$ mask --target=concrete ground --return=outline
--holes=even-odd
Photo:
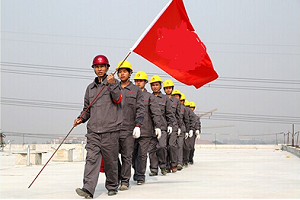
[[[292,198],[296,199],[300,199],[300,159],[290,153],[284,151],[271,149],[211,149],[197,148],[195,155],[195,164],[179,172],[170,174],[164,176],[148,177],[149,170],[147,170],[146,183],[140,186],[131,179],[131,188],[127,191],[119,191],[116,196],[107,196],[107,191],[104,186],[105,176],[101,173],[99,179],[94,198],[117,199],[224,199],[247,199],[251,198],[266,199],[288,199]],[[0,199],[10,199],[14,198],[19,199],[83,199],[75,193],[75,189],[82,186],[82,182],[84,166],[84,162],[50,162],[33,184],[29,190],[29,185],[41,169],[43,165],[26,166],[15,166],[15,154],[10,155],[6,152],[0,152],[1,163],[0,174],[1,180]],[[48,160],[52,153],[48,153],[43,156],[43,164]]]

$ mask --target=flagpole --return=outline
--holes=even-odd
[[[159,18],[164,12],[166,10],[173,0],[170,0],[169,2],[161,11],[151,23],[145,30],[143,33],[135,43],[130,49],[132,51],[133,51],[144,37],[148,32],[151,28],[156,22]]]

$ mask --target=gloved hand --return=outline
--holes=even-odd
[[[197,140],[200,140],[200,135],[199,133],[196,137]]]
[[[185,133],[185,137],[183,138],[187,139],[189,137],[189,133]]]
[[[197,129],[195,132],[195,136],[196,134],[198,136],[200,133],[199,129],[198,131]]]
[[[181,130],[182,129],[178,128],[178,132],[177,135],[179,136],[181,134]]]
[[[167,129],[168,134],[171,134],[172,132],[172,127],[168,126]]]
[[[140,127],[135,127],[133,131],[133,138],[139,138],[140,136]]]
[[[155,128],[155,133],[157,137],[157,139],[160,139],[161,137],[161,129],[159,128]]]
[[[192,137],[193,135],[193,130],[190,130],[189,133],[189,137]]]

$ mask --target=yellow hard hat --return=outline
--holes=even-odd
[[[172,93],[172,95],[175,95],[176,94],[181,96],[181,92],[178,90],[174,90]]]
[[[180,100],[185,100],[185,96],[182,92],[181,94],[181,96]]]
[[[126,68],[131,70],[131,73],[133,71],[132,67],[130,63],[130,61],[129,63],[126,59],[124,62],[123,61],[121,61],[119,62],[117,70],[122,68]],[[122,65],[122,62],[124,63]]]
[[[190,102],[190,107],[195,108],[196,106],[194,102]]]
[[[162,84],[162,79],[157,75],[155,75],[151,77],[150,84],[156,82],[161,82]]]
[[[148,83],[148,78],[147,74],[143,71],[138,71],[135,75],[134,80],[146,80]]]
[[[184,105],[189,107],[190,106],[190,102],[187,100],[186,99]]]
[[[164,89],[166,87],[174,87],[174,84],[172,80],[167,80],[165,81],[164,81],[163,85]]]

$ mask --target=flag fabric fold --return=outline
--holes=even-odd
[[[206,51],[206,48],[196,33],[190,21],[182,0],[171,0],[154,20],[133,46],[131,50],[160,68],[177,80],[187,85],[193,85],[198,88],[218,78],[218,75],[214,69],[210,58]]]

